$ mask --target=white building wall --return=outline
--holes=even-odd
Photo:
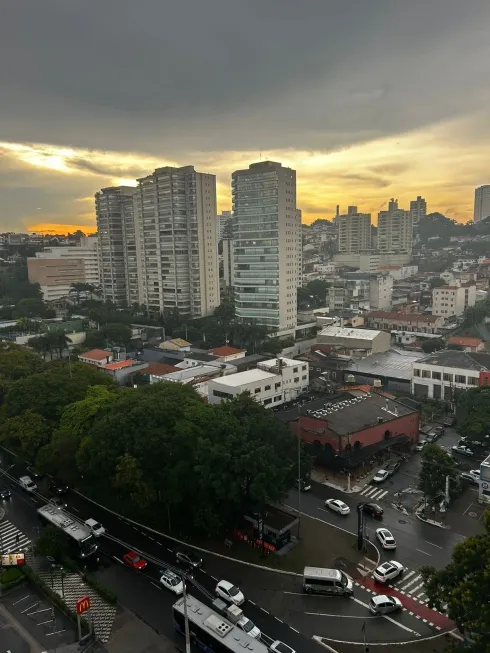
[[[448,318],[454,316],[459,316],[463,314],[466,308],[474,306],[476,301],[476,285],[470,286],[443,286],[433,289],[432,296],[433,300],[432,311],[433,315],[439,315]]]
[[[417,392],[416,385],[427,387],[427,397],[430,399],[454,400],[454,389],[468,389],[478,387],[479,383],[479,373],[475,371],[457,368],[439,366],[420,363],[414,363],[412,371],[411,390],[412,394],[418,396],[422,396]]]

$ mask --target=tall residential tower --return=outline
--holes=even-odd
[[[427,213],[427,203],[425,199],[418,195],[416,200],[410,202],[410,213],[412,221],[412,226],[417,225],[421,218],[425,217]]]
[[[349,206],[347,214],[342,215],[336,214],[336,222],[338,229],[338,248],[339,252],[348,254],[357,253],[371,249],[371,214],[367,214],[359,213],[356,206]]]
[[[413,240],[412,225],[412,219],[409,211],[398,208],[398,201],[392,198],[387,211],[380,211],[378,215],[378,231],[377,235],[378,249],[380,253],[399,253],[410,254],[412,251]]]
[[[301,277],[301,215],[296,206],[296,172],[275,162],[264,161],[252,164],[246,169],[234,171],[232,177],[233,215],[234,279],[236,316],[245,322],[253,322],[269,327],[272,331],[295,328],[297,319],[297,287]]]
[[[490,215],[490,185],[485,185],[475,189],[474,211],[474,215],[473,220],[475,224],[486,218]]]

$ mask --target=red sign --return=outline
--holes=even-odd
[[[15,553],[13,554],[7,554],[1,555],[0,560],[0,566],[16,566],[25,564],[25,557],[23,553]]]
[[[82,615],[83,614],[90,609],[91,605],[90,601],[90,597],[91,596],[87,595],[77,600],[76,605],[76,611],[78,615]]]

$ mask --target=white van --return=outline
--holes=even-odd
[[[105,528],[98,522],[91,518],[85,521],[85,525],[90,529],[94,536],[98,537],[102,536],[105,532]]]
[[[316,567],[305,567],[304,571],[303,588],[306,593],[318,593],[336,596],[342,596],[349,597],[353,595],[354,587],[353,579],[342,571],[335,569],[328,569]]]
[[[31,477],[26,475],[19,478],[19,482],[22,488],[29,492],[33,492],[37,490],[37,485],[32,481]]]

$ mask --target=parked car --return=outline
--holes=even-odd
[[[229,603],[232,603],[236,605],[241,605],[245,602],[245,598],[242,592],[236,586],[229,582],[225,580],[220,580],[217,584],[215,590],[216,595],[224,600]]]
[[[191,551],[184,550],[176,551],[176,559],[178,564],[187,570],[191,572],[201,567],[203,562],[201,558],[197,555]]]
[[[37,479],[41,479],[43,476],[43,474],[37,471],[36,470],[33,465],[28,465],[26,468],[27,473],[32,477]]]
[[[443,422],[444,426],[448,427],[452,427],[456,422],[456,416],[452,414],[448,414],[450,415],[447,415]]]
[[[380,543],[383,549],[396,549],[396,542],[391,532],[384,528],[380,528],[376,530],[376,536]]]
[[[26,475],[19,478],[19,483],[21,487],[25,490],[29,492],[33,492],[37,490],[37,486],[32,480],[29,476]]]
[[[49,491],[53,494],[57,496],[61,496],[67,493],[69,489],[67,485],[56,481],[52,481],[49,485]]]
[[[369,502],[370,503],[367,503],[363,504],[363,512],[376,518],[382,518],[383,512],[384,512],[382,508],[377,504]]]
[[[397,461],[390,462],[386,467],[386,471],[388,471],[389,475],[392,476],[399,469],[401,465],[401,461],[397,459]]]
[[[6,486],[1,486],[0,489],[0,499],[5,500],[10,498],[11,496],[11,489]]]
[[[372,614],[376,616],[388,614],[402,609],[403,607],[402,602],[398,598],[393,596],[379,595],[374,595],[370,601],[369,608]]]
[[[385,481],[390,475],[389,471],[385,469],[380,469],[372,479],[374,483],[381,483]]]
[[[147,567],[147,561],[140,556],[140,555],[133,551],[129,551],[123,555],[123,559],[124,563],[134,569],[141,571]]]
[[[452,451],[458,454],[463,455],[470,457],[473,457],[474,455],[473,451],[468,447],[464,445],[455,445],[451,447]]]
[[[481,479],[480,478],[480,470],[478,469],[472,469],[474,470],[470,470],[469,473],[471,475],[477,480]]]
[[[415,446],[415,451],[422,451],[423,448],[428,444],[427,440],[423,439],[425,440],[420,440]]]
[[[97,521],[91,518],[90,518],[85,521],[85,525],[90,529],[94,536],[98,537],[102,536],[105,532],[105,528]]]
[[[403,574],[404,568],[403,564],[393,560],[388,562],[385,562],[378,566],[373,573],[375,580],[381,583],[385,583],[398,577]]]
[[[296,651],[286,644],[278,640],[276,640],[270,645],[269,650],[273,652],[274,653],[296,653]]]
[[[236,624],[238,628],[239,628],[245,632],[250,636],[255,639],[261,639],[261,632],[259,628],[247,617],[243,616]]]
[[[184,584],[182,579],[176,574],[168,569],[164,569],[166,570],[161,570],[160,582],[163,586],[171,591],[178,596],[182,595],[184,591]]]
[[[459,475],[460,479],[462,479],[469,483],[469,484],[478,486],[479,484],[479,479],[474,477],[471,473],[467,472],[461,472]]]
[[[296,479],[294,485],[296,489],[300,489],[303,492],[307,492],[311,490],[311,485],[309,481],[305,479],[299,479],[301,480]]]
[[[445,430],[444,426],[435,426],[437,427],[433,427],[430,432],[433,432],[439,437],[445,434]]]
[[[345,503],[340,500],[336,499],[327,499],[325,502],[325,507],[339,514],[344,515],[348,515],[350,512],[350,508]]]
[[[50,504],[54,505],[55,506],[59,509],[63,509],[67,507],[67,503],[60,497],[51,497],[50,500]]]

